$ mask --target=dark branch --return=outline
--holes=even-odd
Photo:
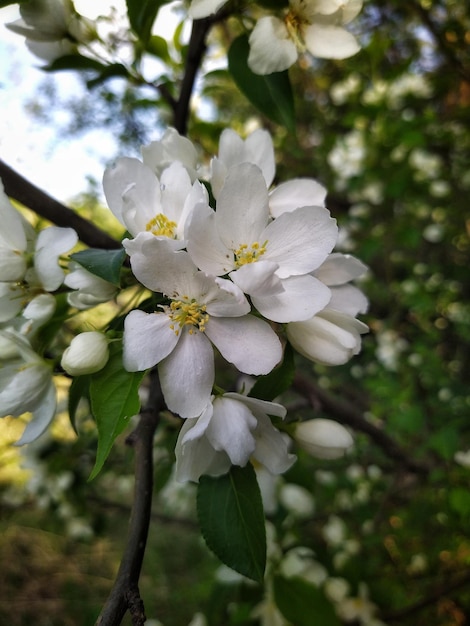
[[[3,181],[6,194],[26,207],[58,226],[71,227],[76,231],[81,241],[92,248],[112,249],[120,248],[121,244],[89,221],[83,218],[74,211],[54,199],[16,172],[0,159],[0,177]]]
[[[151,512],[153,485],[153,437],[159,421],[159,414],[165,407],[156,371],[150,374],[150,394],[147,408],[141,412],[139,424],[125,442],[134,447],[135,457],[135,476],[134,501],[128,528],[127,542],[118,573],[112,589],[97,621],[95,626],[119,626],[127,610],[131,613],[133,626],[143,626],[145,619],[143,604],[139,594],[138,583],[145,551]]]
[[[310,380],[300,374],[296,374],[293,385],[300,394],[308,398],[313,407],[321,406],[330,416],[335,418],[340,422],[368,435],[384,452],[388,457],[401,464],[410,471],[417,473],[425,474],[430,470],[427,466],[409,457],[403,449],[386,433],[365,419],[361,411],[356,409],[350,404],[333,397],[327,392]]]
[[[214,21],[211,17],[193,21],[192,30],[188,48],[185,72],[181,86],[180,96],[174,107],[174,127],[181,134],[185,136],[187,129],[189,106],[197,73],[200,67],[203,56],[206,50],[206,37]]]

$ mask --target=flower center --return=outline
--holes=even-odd
[[[206,305],[199,305],[194,299],[189,302],[180,300],[171,302],[169,315],[171,320],[170,328],[178,335],[182,327],[186,325],[192,326],[191,327],[188,332],[193,335],[196,329],[201,332],[205,332],[205,326],[209,319],[209,314],[206,313]]]
[[[177,226],[177,223],[168,219],[168,217],[161,213],[159,213],[146,224],[146,231],[150,232],[156,236],[164,236],[172,239],[176,238],[175,230]]]
[[[302,27],[307,23],[305,19],[303,19],[297,14],[295,12],[289,11],[285,17],[284,16],[284,21],[290,37],[296,46],[299,51],[303,52],[306,50],[306,46],[304,40],[302,31]]]
[[[266,252],[266,246],[268,242],[267,240],[262,244],[258,243],[260,242],[255,242],[250,245],[246,244],[243,244],[234,252],[235,256],[235,264],[237,268],[238,268],[244,265],[258,261],[261,256]]]

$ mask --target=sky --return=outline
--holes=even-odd
[[[73,137],[61,142],[55,129],[30,116],[24,106],[32,99],[41,83],[45,80],[46,74],[38,68],[42,62],[25,47],[24,38],[6,29],[5,24],[19,18],[19,10],[17,4],[0,9],[0,158],[14,169],[55,198],[66,203],[72,198],[87,189],[87,175],[101,181],[105,165],[117,154],[118,146],[110,132],[92,131],[80,137]],[[59,96],[68,97],[82,87],[72,72],[61,72],[56,74],[47,74],[57,87]],[[91,17],[98,4],[101,11],[106,12],[106,4],[124,5],[124,0],[113,1],[107,0],[76,0],[78,10]],[[168,34],[168,25],[172,18],[169,12],[165,17],[157,20],[156,32],[165,29]]]

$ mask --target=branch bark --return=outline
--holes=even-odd
[[[59,202],[31,183],[0,159],[0,177],[3,181],[5,193],[10,197],[56,225],[64,227],[72,227],[77,233],[82,242],[93,248],[116,249],[121,247],[120,243],[89,221],[83,218],[74,211]]]
[[[348,403],[334,397],[310,380],[300,374],[296,374],[293,385],[298,392],[309,400],[313,407],[321,406],[330,416],[335,418],[340,422],[368,435],[383,451],[387,456],[408,470],[420,474],[428,474],[429,468],[425,464],[410,458],[397,442],[386,433],[364,418],[363,414]]]
[[[141,412],[139,424],[135,430],[127,437],[126,443],[134,447],[135,455],[135,476],[134,499],[128,530],[126,546],[114,585],[97,621],[95,626],[119,626],[125,614],[129,609],[133,626],[143,626],[146,620],[143,603],[140,597],[138,584],[145,551],[151,513],[153,486],[153,442],[155,431],[158,425],[160,413],[165,407],[156,369],[150,375],[150,393],[147,407]]]

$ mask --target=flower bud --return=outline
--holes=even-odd
[[[83,375],[93,373],[102,369],[107,362],[109,357],[108,342],[107,338],[102,333],[95,331],[80,333],[72,341],[69,347],[64,351],[61,362],[62,368],[69,374],[75,376]]]
[[[300,447],[316,458],[325,459],[334,459],[342,457],[353,446],[353,438],[347,429],[337,422],[328,419],[318,418],[299,423],[296,427],[293,436]]]

